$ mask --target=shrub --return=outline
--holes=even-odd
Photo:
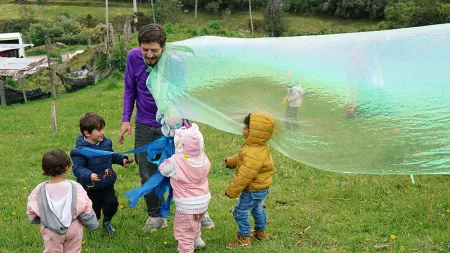
[[[210,22],[207,27],[211,29],[218,30],[222,29],[221,28],[220,24],[220,20],[215,20],[211,22]]]

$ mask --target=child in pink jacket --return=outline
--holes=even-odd
[[[69,156],[63,151],[58,149],[49,151],[43,156],[42,163],[43,175],[50,176],[50,180],[39,184],[31,193],[28,198],[27,209],[27,213],[30,223],[35,224],[40,224],[40,229],[43,236],[44,244],[45,248],[44,253],[51,252],[64,252],[69,253],[81,252],[83,235],[83,224],[90,230],[95,230],[98,226],[98,222],[92,208],[92,202],[88,197],[86,192],[80,184],[71,180],[65,180],[64,178],[71,164]]]
[[[174,234],[175,238],[178,242],[178,252],[183,253],[192,253],[196,249],[200,249],[206,245],[201,238],[201,218],[207,210],[211,197],[209,190],[208,181],[207,177],[211,168],[211,165],[207,156],[204,152],[204,143],[202,135],[197,124],[193,123],[189,130],[183,127],[175,131],[174,141],[175,147],[175,153],[171,158],[167,159],[160,165],[159,169],[162,175],[171,178],[170,182],[173,189],[173,198],[176,205],[176,213],[174,219]]]

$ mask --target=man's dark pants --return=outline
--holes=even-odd
[[[162,136],[161,128],[144,125],[145,124],[136,123],[135,132],[135,148],[145,145],[158,139]],[[139,171],[141,180],[141,184],[143,184],[158,170],[158,166],[148,161],[146,152],[136,153],[135,159],[139,167]],[[158,197],[153,190],[153,191],[144,196],[147,207],[147,211],[149,216],[154,217],[161,217],[160,208],[162,206],[163,200]],[[155,158],[159,160],[159,157]]]

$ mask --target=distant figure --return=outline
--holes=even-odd
[[[51,252],[81,252],[82,248],[83,232],[83,225],[89,230],[95,230],[98,226],[98,221],[92,208],[92,203],[83,187],[78,183],[71,180],[64,179],[68,171],[71,164],[69,156],[64,151],[56,149],[47,152],[42,159],[42,165],[43,175],[50,176],[50,180],[42,183],[35,187],[28,198],[27,209],[27,213],[30,223],[35,224],[41,224],[41,232],[43,237],[45,250],[44,253]]]
[[[298,85],[290,84],[286,90],[287,95],[286,96],[283,103],[287,104],[286,113],[286,127],[287,129],[291,129],[295,128],[298,124],[297,119],[298,109],[302,104],[302,95],[305,93],[302,87]]]
[[[273,133],[275,126],[275,122],[273,117],[265,113],[250,113],[244,120],[245,125],[242,131],[245,142],[238,154],[224,159],[224,164],[227,168],[236,169],[236,174],[232,182],[225,191],[225,195],[231,198],[235,198],[239,196],[239,201],[233,212],[233,215],[238,226],[238,231],[237,238],[225,246],[228,248],[250,247],[251,243],[250,238],[254,239],[263,240],[267,239],[266,228],[266,212],[264,211],[263,202],[269,192],[269,188],[272,183],[272,175],[275,169],[273,160],[270,152],[270,148],[267,144]],[[249,214],[250,212],[254,219],[254,231],[251,236]]]

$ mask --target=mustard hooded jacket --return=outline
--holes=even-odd
[[[235,155],[226,159],[226,164],[227,168],[236,168],[236,175],[231,183],[226,190],[226,194],[231,198],[235,198],[244,190],[252,192],[259,191],[268,188],[272,183],[272,175],[274,171],[274,163],[271,155],[269,146],[266,143],[271,137],[274,131],[275,121],[272,116],[265,113],[251,113],[250,117],[249,134],[238,154]]]

